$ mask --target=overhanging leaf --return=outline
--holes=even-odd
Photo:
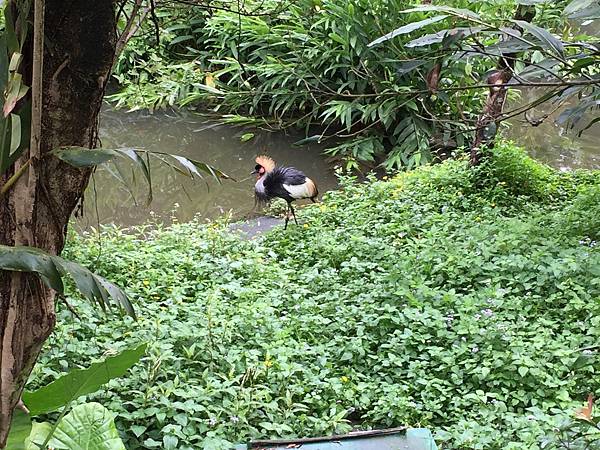
[[[66,405],[80,397],[97,391],[101,386],[111,380],[123,376],[135,364],[139,361],[146,351],[147,343],[134,348],[127,349],[114,356],[107,358],[103,361],[95,363],[84,369],[75,369],[36,391],[23,393],[22,399],[32,415],[37,415],[54,411]]]
[[[0,269],[4,270],[26,272],[33,272],[38,274],[47,286],[62,294],[64,290],[61,274],[55,264],[54,258],[50,255],[36,248],[28,247],[15,247],[0,245]]]
[[[148,203],[152,200],[152,181],[150,163],[150,157],[154,157],[163,163],[174,169],[179,173],[194,178],[203,178],[200,172],[206,173],[219,182],[223,179],[234,179],[220,170],[208,164],[178,155],[162,152],[155,152],[142,149],[130,148],[102,149],[89,149],[81,147],[62,147],[52,151],[51,154],[68,163],[76,167],[82,168],[87,167],[94,167],[109,161],[114,161],[118,157],[125,157],[131,160],[137,169],[141,170],[149,186]]]
[[[317,142],[318,144],[323,137],[323,135],[314,135],[298,141],[297,141],[292,144],[294,146],[300,146],[308,144]]]
[[[415,22],[413,22],[398,28],[387,34],[369,43],[366,47],[371,47],[391,39],[397,36],[409,33],[417,30],[427,26],[434,23],[438,22],[448,17],[448,15],[438,15],[430,18]]]
[[[412,48],[425,46],[434,44],[439,43],[443,41],[445,37],[451,33],[460,33],[462,38],[467,37],[480,32],[483,29],[480,27],[463,27],[459,28],[449,29],[438,31],[440,32],[425,35],[408,42],[404,47]]]
[[[60,294],[64,294],[63,277],[68,275],[73,281],[83,296],[90,301],[99,303],[103,309],[110,306],[110,299],[131,316],[135,317],[133,306],[124,292],[115,285],[78,264],[47,253],[39,249],[31,247],[15,247],[0,245],[0,270],[31,272],[38,274],[45,284]]]

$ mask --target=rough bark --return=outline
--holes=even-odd
[[[492,144],[496,135],[499,119],[501,118],[508,91],[505,85],[509,82],[512,77],[516,62],[517,54],[508,54],[499,58],[496,70],[487,78],[487,84],[496,86],[490,87],[488,96],[482,112],[478,118],[476,126],[475,139],[471,147],[470,158],[470,165],[475,166],[480,164],[482,159],[481,150],[482,146],[488,146]],[[515,20],[522,20],[527,22],[531,22],[535,15],[535,8],[527,5],[519,5],[515,14]],[[523,31],[519,27],[515,27],[521,32]]]
[[[60,146],[71,145],[93,147],[97,140],[97,121],[106,82],[113,60],[116,41],[115,8],[114,0],[46,0],[42,130],[39,157],[34,159],[27,176],[23,176],[0,202],[0,243],[10,245],[18,244],[36,246],[54,254],[60,254],[64,246],[69,218],[80,200],[89,179],[90,171],[75,169],[48,155],[49,151]],[[55,326],[54,293],[45,287],[35,275],[0,272],[0,448],[4,447],[13,411],[43,344]],[[15,165],[15,169],[30,158],[26,153]],[[30,59],[25,66],[31,68]]]

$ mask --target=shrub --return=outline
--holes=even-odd
[[[563,223],[597,223],[591,211],[598,194],[598,177],[593,174],[560,175],[519,156],[506,144],[484,170],[490,183],[482,188],[463,160],[423,168],[381,181],[342,177],[343,190],[327,193],[323,202],[299,210],[300,226],[276,231],[249,242],[228,231],[226,223],[204,225],[194,222],[155,229],[125,230],[106,228],[100,233],[71,238],[67,255],[127,288],[138,304],[139,321],[115,321],[95,314],[75,297],[68,299],[84,317],[80,322],[59,304],[59,325],[35,371],[31,385],[46,383],[65,369],[132,342],[149,341],[149,356],[125,378],[90,398],[119,413],[116,421],[130,448],[221,448],[253,438],[320,435],[358,428],[416,425],[429,426],[447,449],[534,449],[587,393],[600,393],[599,362],[581,349],[597,346],[600,335],[600,250]],[[550,202],[544,180],[555,186],[570,186]],[[521,167],[529,168],[527,179],[515,172]],[[511,205],[508,198],[516,191],[521,197]],[[502,190],[503,203],[493,203]]]

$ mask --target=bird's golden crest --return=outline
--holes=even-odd
[[[274,170],[275,166],[275,161],[271,158],[265,155],[258,155],[255,160],[258,165],[260,165],[265,168],[266,172],[270,172]]]

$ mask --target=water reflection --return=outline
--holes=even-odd
[[[511,121],[510,128],[503,134],[527,149],[532,156],[538,160],[562,170],[583,169],[600,169],[600,123],[592,126],[579,137],[576,131],[568,131],[556,124],[555,120],[562,109],[552,113],[543,123],[536,127],[532,127],[522,116]],[[523,90],[519,104],[528,103],[543,95],[543,90]],[[551,103],[547,103],[536,108],[532,112],[531,117],[538,118],[551,111],[555,106]],[[598,113],[597,109],[588,113],[580,122],[580,126],[586,126]],[[573,102],[565,107],[573,106]]]
[[[135,207],[128,189],[111,176],[107,168],[99,168],[86,194],[85,215],[76,222],[80,229],[101,224],[115,223],[124,226],[143,223],[151,216],[164,223],[170,223],[173,217],[180,221],[189,221],[196,215],[207,219],[215,218],[231,210],[238,217],[250,211],[254,205],[253,194],[254,181],[250,174],[254,167],[254,156],[260,152],[266,152],[279,162],[299,168],[317,181],[321,193],[336,188],[338,182],[321,154],[322,147],[314,146],[296,148],[291,144],[302,137],[298,135],[289,136],[279,133],[255,132],[256,136],[248,142],[239,142],[243,132],[240,128],[210,123],[204,118],[190,113],[170,112],[159,112],[152,114],[145,112],[128,113],[107,108],[102,113],[100,133],[103,147],[140,147],[151,150],[175,153],[212,164],[242,182],[223,181],[221,185],[207,178],[207,183],[190,180],[157,163],[152,164],[154,198],[149,207],[144,206],[147,187],[144,179],[138,174],[133,192],[139,203]],[[131,178],[131,168],[125,164],[125,174]]]
[[[337,188],[337,181],[321,152],[322,147],[314,146],[296,148],[291,145],[303,135],[286,136],[280,133],[258,132],[252,140],[242,143],[240,138],[244,131],[239,128],[209,122],[204,118],[190,113],[176,112],[151,114],[144,112],[127,113],[106,108],[102,114],[100,134],[104,148],[132,146],[184,155],[214,165],[242,182],[223,181],[221,185],[212,180],[205,183],[190,180],[157,163],[152,166],[154,199],[149,207],[144,206],[147,185],[138,173],[133,194],[139,202],[135,206],[126,187],[111,176],[107,168],[99,168],[86,194],[85,215],[76,222],[79,229],[111,223],[126,226],[144,223],[151,216],[162,223],[170,223],[173,217],[180,221],[189,221],[196,215],[207,219],[216,218],[231,210],[238,219],[253,208],[253,179],[248,176],[254,165],[253,157],[258,153],[266,152],[282,163],[298,167],[317,180],[321,192]],[[535,158],[563,170],[582,168],[600,169],[600,124],[594,125],[580,137],[564,134],[551,117],[538,127],[532,127],[522,119],[513,120],[505,135],[527,148]],[[521,101],[529,101],[538,96],[532,92],[525,92]],[[124,164],[126,175],[131,177],[131,168]],[[540,109],[534,115],[541,116],[544,111]]]

